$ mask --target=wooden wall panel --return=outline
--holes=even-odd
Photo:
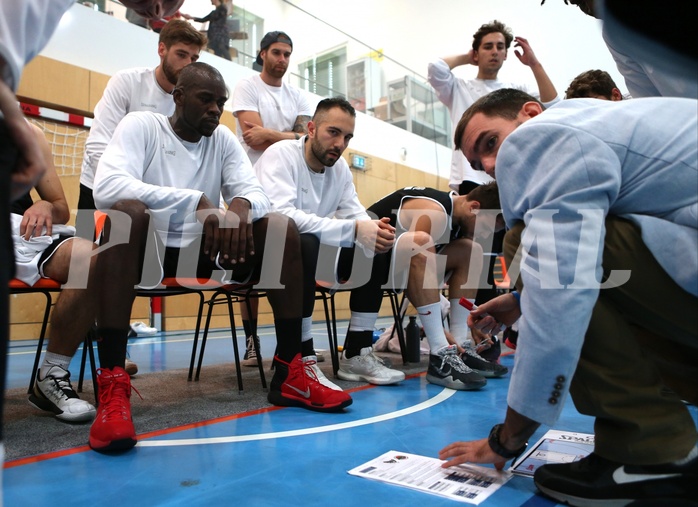
[[[221,116],[220,123],[227,126],[234,133],[236,133],[236,120],[232,113],[232,112],[225,110]]]
[[[110,78],[110,76],[92,71],[90,71],[89,97],[88,107],[91,114],[93,113],[96,105],[101,98],[108,82]]]
[[[35,339],[39,337],[40,331],[46,299],[42,294],[14,294],[10,296],[10,339],[18,340],[31,339]]]
[[[70,110],[75,113],[87,115],[91,114],[89,105],[90,87],[90,74],[88,70],[44,57],[38,56],[25,67],[16,95],[22,100],[31,100],[31,102],[49,106],[54,105],[60,105],[62,110]]]
[[[397,175],[398,188],[402,188],[408,186],[426,186],[426,173],[404,166],[400,166]]]

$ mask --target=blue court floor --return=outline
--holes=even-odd
[[[349,475],[347,471],[390,450],[436,457],[440,448],[454,441],[484,438],[493,424],[503,420],[509,377],[490,380],[485,388],[476,392],[456,392],[426,383],[423,373],[410,376],[398,386],[360,388],[351,392],[354,403],[341,414],[323,414],[295,408],[268,408],[148,435],[140,435],[137,447],[120,455],[101,455],[82,446],[62,453],[5,463],[4,475],[4,500],[6,506],[70,505],[187,506],[231,505],[254,506],[453,506],[455,501]],[[188,367],[192,336],[181,334],[165,334],[132,340],[129,351],[143,372]],[[551,506],[556,504],[536,494],[532,479],[516,476],[481,505],[488,506]],[[10,387],[26,386],[32,358],[31,344],[13,344],[9,357]],[[592,433],[592,420],[577,413],[569,399],[555,429]],[[217,361],[216,347],[229,347],[230,342],[214,335],[207,347],[207,362]],[[273,340],[262,339],[263,353],[270,357]],[[502,357],[502,363],[512,368],[514,355]],[[548,428],[541,428],[532,441],[537,440]],[[316,338],[316,348],[323,348],[322,338]]]

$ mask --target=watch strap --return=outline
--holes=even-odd
[[[500,443],[499,437],[503,424],[496,424],[491,430],[488,439],[488,443],[490,447],[495,453],[504,458],[509,459],[516,458],[522,454],[527,448],[527,442],[520,448],[513,451],[506,448]]]

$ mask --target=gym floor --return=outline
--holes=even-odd
[[[200,382],[184,382],[191,352],[192,334],[166,333],[130,340],[129,353],[141,370],[132,382],[144,397],[131,396],[139,442],[134,449],[117,455],[102,455],[86,447],[89,425],[68,425],[27,406],[26,390],[37,342],[12,342],[9,363],[5,445],[8,453],[4,473],[4,501],[7,506],[51,505],[58,501],[80,506],[125,504],[129,507],[175,505],[328,506],[453,506],[453,500],[349,475],[347,471],[390,450],[435,457],[440,449],[453,441],[485,438],[491,426],[503,420],[509,376],[490,380],[480,392],[456,392],[425,382],[426,355],[419,365],[404,368],[397,354],[382,354],[407,373],[407,379],[398,385],[380,387],[340,382],[352,395],[355,402],[341,413],[323,414],[296,408],[275,408],[266,402],[257,370],[245,367],[244,394],[237,394],[229,332],[219,331],[210,335]],[[170,403],[163,411],[165,421],[149,426],[153,388],[147,382],[166,379],[167,391],[180,400],[193,388],[199,401],[204,397],[220,411],[195,413],[192,423],[178,423],[179,405]],[[538,494],[531,478],[516,476],[480,505],[491,506],[551,506],[556,504]],[[577,413],[569,399],[555,429],[592,433],[592,419]],[[260,329],[263,357],[270,358],[274,349],[273,328]],[[314,325],[316,349],[328,349],[323,324]],[[223,369],[223,394],[215,392],[217,368]],[[332,375],[329,353],[325,352],[326,361],[319,364],[328,376]],[[500,358],[503,365],[513,368],[514,353]],[[52,435],[67,435],[63,446],[52,444]],[[83,396],[93,401],[90,384],[87,380]],[[79,362],[71,366],[74,386],[78,375]],[[531,441],[538,440],[548,428],[541,428]],[[345,332],[346,321],[339,329],[340,343]],[[238,340],[242,354],[245,342],[240,332]],[[691,406],[692,415],[697,418],[696,407]]]

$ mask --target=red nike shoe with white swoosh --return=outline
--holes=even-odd
[[[327,412],[338,411],[350,405],[354,401],[346,392],[329,388],[321,384],[309,364],[303,362],[300,354],[297,354],[289,364],[275,356],[276,365],[275,373],[271,383],[268,398],[269,402],[278,406],[288,406],[306,408],[311,410]]]

